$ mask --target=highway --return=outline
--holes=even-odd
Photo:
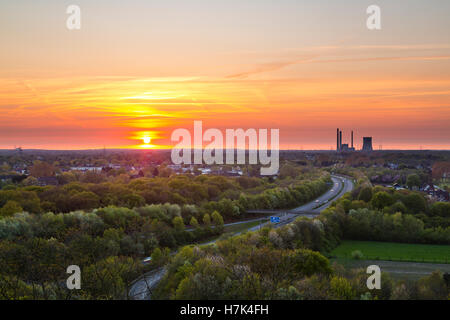
[[[340,198],[346,193],[351,191],[354,186],[353,181],[349,178],[341,176],[333,175],[331,177],[333,185],[329,190],[319,197],[312,201],[306,204],[290,210],[281,210],[265,211],[261,210],[261,212],[271,213],[274,216],[280,217],[280,223],[273,224],[274,227],[279,227],[291,223],[297,218],[301,216],[312,218],[319,215],[321,211],[329,207],[333,201]],[[268,224],[271,222],[268,222],[259,226],[253,227],[245,231],[255,231]]]
[[[323,210],[330,206],[333,200],[337,199],[341,197],[346,193],[351,191],[354,187],[353,182],[351,179],[339,176],[332,175],[333,187],[321,196],[309,203],[301,206],[290,211],[293,212],[315,212],[318,214]],[[317,206],[320,205],[320,207]]]
[[[350,178],[334,175],[332,175],[333,186],[325,193],[316,199],[306,204],[290,210],[257,210],[253,212],[273,214],[271,215],[280,217],[280,223],[273,224],[273,227],[277,228],[292,222],[297,218],[301,216],[312,218],[318,216],[320,212],[330,206],[333,201],[341,197],[346,193],[351,191],[354,187],[353,182]],[[153,270],[135,280],[130,289],[129,294],[132,299],[141,300],[151,300],[151,290],[154,289],[166,273],[166,267],[162,267],[155,270]],[[248,229],[238,233],[235,235],[250,231],[255,231],[268,224],[271,222],[267,222],[265,223]],[[245,223],[252,221],[266,220],[266,218],[261,218],[231,223],[225,225],[233,225]],[[209,242],[213,244],[216,240]]]

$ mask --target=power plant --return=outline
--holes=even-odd
[[[343,152],[354,151],[356,150],[354,146],[354,140],[353,129],[351,132],[351,145],[350,147],[348,143],[343,145],[342,140],[342,131],[338,128],[337,127],[336,136],[337,140],[335,141],[337,142],[336,149],[337,152]],[[363,137],[363,146],[362,151],[371,151],[373,150],[372,145],[372,137]]]
[[[371,151],[373,150],[372,143],[372,137],[363,137],[363,146],[362,150],[365,151]]]

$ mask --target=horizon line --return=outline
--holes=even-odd
[[[120,151],[120,150],[127,151],[168,151],[174,148],[147,148],[149,149],[141,148],[93,148],[71,149],[52,149],[30,148],[27,149],[21,148],[22,151],[105,151],[109,150]],[[384,149],[380,150],[378,149],[374,149],[370,151],[359,150],[349,151],[342,151],[326,149],[278,149],[278,151],[322,151],[339,153],[370,152],[396,151],[450,151],[450,149],[423,149]],[[12,149],[1,149],[0,147],[0,152],[9,151],[13,152],[17,152],[18,148]],[[234,148],[231,150],[259,151],[257,149],[241,149]],[[191,148],[191,150],[198,150],[198,148]],[[209,148],[203,148],[200,150],[206,150]],[[225,148],[221,150],[229,150]],[[267,149],[268,152],[272,149]],[[214,149],[213,147],[208,149]]]

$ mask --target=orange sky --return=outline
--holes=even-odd
[[[136,1],[135,6],[103,1],[80,1],[83,19],[81,31],[68,31],[65,27],[65,7],[60,3],[48,0],[38,4],[28,1],[0,5],[0,38],[2,45],[0,58],[0,148],[19,146],[26,148],[67,149],[140,147],[144,136],[151,137],[151,147],[168,147],[171,131],[177,128],[192,128],[194,120],[202,120],[205,128],[279,128],[281,148],[324,149],[334,148],[336,127],[344,129],[344,142],[349,142],[350,129],[354,129],[356,146],[361,148],[362,136],[373,136],[375,149],[380,145],[385,149],[450,149],[450,44],[448,15],[450,4],[435,0],[436,6],[430,9],[424,2],[410,0],[410,16],[402,15],[401,5],[382,1],[383,27],[379,32],[365,29],[365,4],[348,0],[341,6],[287,1],[276,4],[263,1],[258,5],[250,1],[213,5],[205,1],[193,1],[188,8],[174,0],[152,6]]]

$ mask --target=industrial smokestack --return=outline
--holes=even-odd
[[[354,147],[353,142],[353,129],[351,132],[351,148],[353,148]]]
[[[339,150],[342,150],[342,131],[340,131],[339,134]]]
[[[339,137],[339,128],[337,128],[337,143],[336,150],[339,151],[340,149],[339,140],[340,142]]]

